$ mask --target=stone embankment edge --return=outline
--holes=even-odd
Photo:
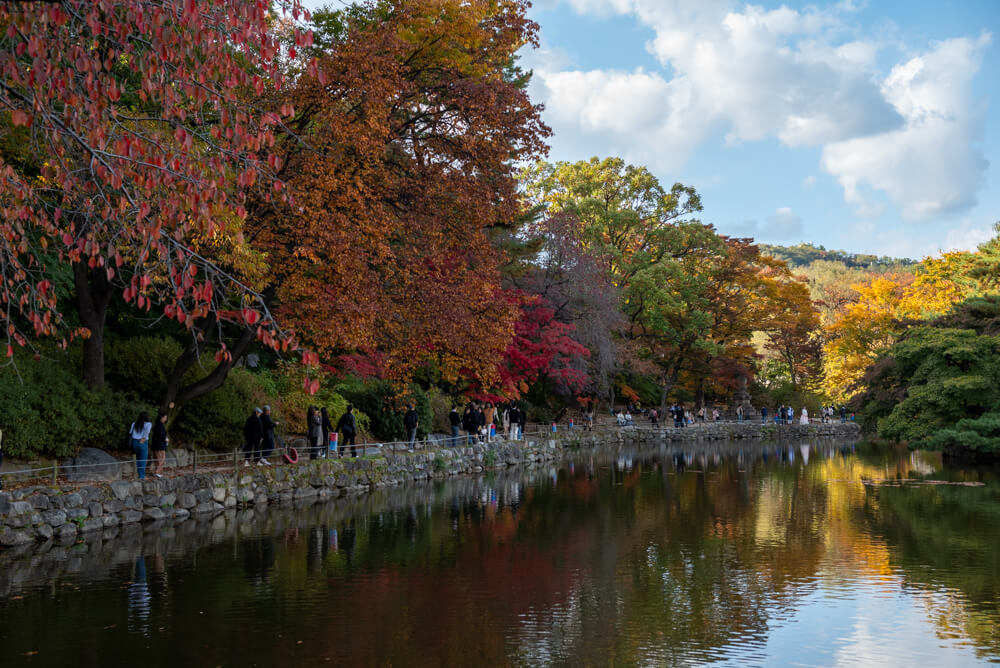
[[[161,479],[123,480],[68,487],[30,487],[0,493],[0,546],[7,547],[54,539],[74,541],[79,535],[145,522],[181,521],[193,516],[210,516],[231,508],[269,504],[312,503],[351,494],[363,494],[374,488],[454,475],[477,474],[487,470],[549,462],[581,448],[614,448],[624,445],[731,440],[798,441],[827,437],[855,438],[860,434],[857,424],[769,425],[723,423],[681,429],[629,427],[590,432],[571,430],[519,442],[503,441],[373,457],[321,459],[274,467],[237,468],[233,471],[183,475]]]

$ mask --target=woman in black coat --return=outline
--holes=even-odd
[[[168,443],[168,439],[165,424],[167,420],[167,413],[162,411],[158,414],[153,426],[151,436],[151,447],[154,455],[155,477],[162,478],[162,472],[165,466],[165,454]]]
[[[321,412],[322,447],[326,453],[329,449],[330,435],[333,430],[333,426],[328,415],[328,411],[326,407],[322,407]]]

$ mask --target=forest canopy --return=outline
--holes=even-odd
[[[732,412],[738,400],[757,408],[789,404],[810,409],[849,402],[882,437],[937,447],[995,448],[998,403],[993,393],[998,239],[972,251],[916,261],[828,250],[816,245],[772,246],[726,235],[702,218],[702,198],[691,185],[662,183],[650,169],[613,156],[548,161],[549,136],[518,57],[538,44],[538,26],[527,17],[527,0],[368,0],[307,13],[297,1],[221,0],[210,5],[175,0],[0,3],[4,83],[0,90],[0,319],[6,339],[0,419],[14,454],[70,453],[84,445],[115,447],[118,428],[144,406],[168,413],[171,433],[200,446],[229,448],[251,406],[269,402],[293,433],[313,400],[340,412],[353,401],[368,435],[386,439],[402,433],[401,406],[414,401],[422,413],[421,433],[443,429],[453,403],[518,401],[535,419],[547,421],[570,410],[610,410],[621,403],[663,409],[674,402]],[[40,419],[53,397],[62,397],[64,418],[58,430]]]

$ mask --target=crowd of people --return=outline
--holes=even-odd
[[[520,440],[523,436],[527,418],[526,412],[513,402],[499,404],[472,401],[468,403],[460,415],[457,405],[451,408],[448,419],[451,431],[449,445],[458,446],[464,438],[466,444],[483,443],[500,434],[506,440]],[[306,416],[306,439],[309,458],[316,459],[337,451],[357,458],[359,447],[356,443],[358,428],[353,406],[349,405],[334,427],[326,407],[309,406]],[[161,411],[152,422],[144,411],[129,428],[129,446],[136,457],[138,478],[145,479],[148,464],[154,477],[161,477],[165,465],[168,440],[166,430],[167,414]],[[271,406],[255,407],[244,425],[244,466],[269,466],[276,448],[276,428],[279,423],[272,418]],[[675,428],[723,419],[719,409],[702,406],[694,412],[675,402],[667,409]],[[621,427],[635,424],[633,412],[648,419],[653,426],[659,425],[659,411],[630,404],[611,413]],[[770,414],[775,424],[790,424],[796,421],[794,407],[780,404],[771,414],[766,406],[760,409],[761,423],[766,425]],[[408,446],[411,452],[416,441],[419,424],[419,413],[411,402],[402,417]],[[821,422],[832,422],[839,416],[841,422],[854,421],[854,415],[843,405],[837,407],[831,405],[820,407]],[[584,409],[581,414],[583,430],[593,430],[594,410]],[[798,419],[799,424],[810,424],[808,408],[802,407]],[[742,422],[746,416],[744,406],[735,408],[736,421]]]
[[[457,407],[453,406],[449,414],[449,422],[451,430],[451,446],[459,445],[461,438],[461,431],[465,432],[466,443],[487,442],[499,432],[505,439],[520,440],[523,436],[528,415],[514,402],[496,405],[491,402],[471,402],[465,406],[463,413],[459,415]]]

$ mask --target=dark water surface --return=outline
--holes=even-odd
[[[777,447],[727,445],[650,448],[600,455],[582,454],[563,466],[399,488],[299,509],[255,509],[161,528],[137,527],[82,542],[0,551],[0,666],[65,666],[582,665],[974,665],[1000,661],[1000,482],[997,471],[948,468],[930,454],[864,454],[843,443]],[[880,482],[897,479],[985,482],[983,487]]]

